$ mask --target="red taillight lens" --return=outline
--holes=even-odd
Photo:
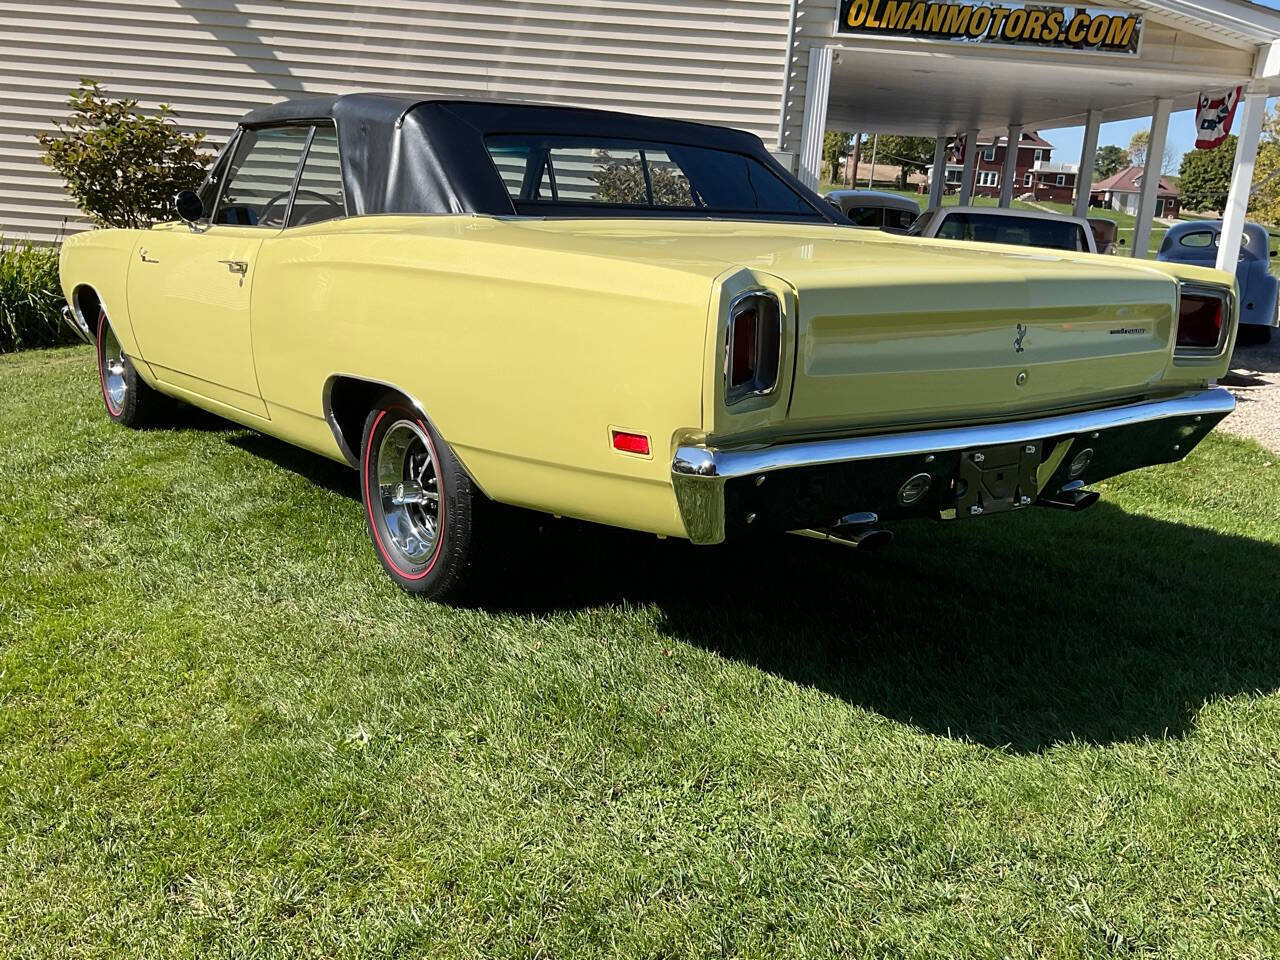
[[[649,438],[642,434],[613,430],[612,435],[614,449],[624,452],[648,456],[650,452]]]
[[[781,328],[782,316],[779,303],[771,295],[750,295],[736,303],[729,318],[728,327],[726,369],[726,401],[731,403],[753,394],[767,394],[777,385],[781,346]]]
[[[739,387],[749,383],[755,378],[758,355],[759,311],[752,307],[739,311],[733,319],[733,327],[731,335],[731,351],[729,387]]]
[[[1221,297],[1185,292],[1181,295],[1177,333],[1177,346],[1198,349],[1215,349],[1219,345],[1226,320],[1226,303]]]

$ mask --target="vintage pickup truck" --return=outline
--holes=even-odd
[[[709,544],[771,531],[800,531],[856,545],[880,538],[883,523],[915,517],[977,517],[1039,505],[1080,509],[1095,499],[1085,486],[1117,473],[1182,458],[1234,405],[1212,382],[1226,371],[1237,319],[1232,276],[1208,269],[1079,253],[900,237],[858,230],[774,161],[756,137],[729,129],[590,110],[362,94],[284,102],[246,115],[200,191],[178,196],[181,223],[79,234],[63,244],[62,277],[72,325],[96,347],[104,404],[114,421],[139,426],[157,415],[166,394],[350,465],[359,471],[371,541],[386,572],[406,590],[446,599],[469,582],[468,571],[503,546],[491,501]]]

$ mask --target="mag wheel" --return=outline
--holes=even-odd
[[[422,415],[397,396],[384,397],[366,419],[362,442],[361,481],[368,531],[383,569],[403,590],[441,600],[458,597],[476,558],[476,507],[483,498],[448,447]]]
[[[138,427],[153,422],[161,416],[165,408],[165,398],[140,379],[134,366],[125,353],[107,317],[105,310],[100,310],[97,333],[97,354],[102,396],[109,416],[113,421],[129,427]]]

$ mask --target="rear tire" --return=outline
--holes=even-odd
[[[440,601],[456,601],[473,585],[468,581],[479,555],[477,532],[487,501],[431,424],[399,395],[389,393],[380,398],[366,419],[361,443],[361,485],[367,528],[375,553],[389,577],[405,591]]]
[[[97,331],[97,356],[101,390],[107,412],[112,421],[131,428],[139,428],[155,422],[162,417],[167,407],[167,399],[143,381],[132,363],[125,354],[104,310],[100,310]]]

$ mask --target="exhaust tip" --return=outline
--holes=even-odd
[[[1057,509],[1061,509],[1077,512],[1087,509],[1095,504],[1099,499],[1099,492],[1080,489],[1071,489],[1052,496],[1043,496],[1037,501],[1037,505]]]

